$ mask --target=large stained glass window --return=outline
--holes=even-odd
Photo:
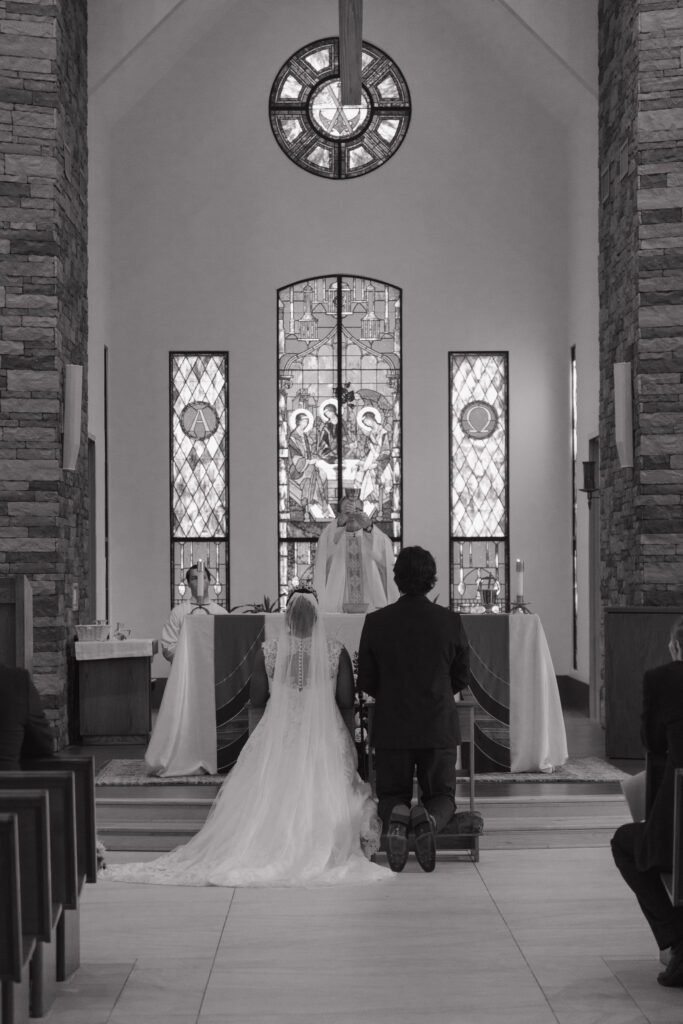
[[[507,611],[509,599],[508,456],[508,353],[450,352],[449,357],[450,422],[450,606],[465,612],[481,605]]]
[[[316,544],[324,526],[334,518],[343,493],[358,495],[374,524],[391,538],[398,553],[401,537],[401,290],[386,283],[351,276],[327,276],[301,281],[278,290],[278,466],[279,588],[283,595],[294,577],[304,581],[312,576]]]
[[[384,52],[364,41],[362,45],[361,101],[359,106],[342,105],[339,63],[339,38],[333,37],[310,44],[295,53],[278,72],[271,90],[269,109],[272,130],[280,146],[290,159],[310,173],[336,179],[354,177],[371,172],[387,161],[401,145],[408,128],[411,108],[408,87],[399,69]]]
[[[190,597],[184,578],[188,568],[201,558],[211,574],[209,596],[222,604],[229,605],[229,582],[227,568],[228,542],[227,435],[228,413],[228,353],[170,353],[171,455],[171,604]]]

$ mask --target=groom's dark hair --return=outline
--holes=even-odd
[[[418,546],[404,547],[398,554],[394,568],[394,579],[401,594],[413,596],[425,594],[433,588],[437,580],[436,571],[436,563],[430,552]]]

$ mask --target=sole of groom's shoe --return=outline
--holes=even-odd
[[[417,806],[412,808],[410,816],[410,825],[413,832],[416,857],[421,868],[426,872],[434,871],[436,864],[436,835],[434,825],[426,810],[422,807]]]
[[[394,873],[402,871],[407,861],[408,855],[408,829],[410,818],[410,812],[408,807],[404,805],[399,805],[392,810],[387,833],[387,857],[389,866]]]

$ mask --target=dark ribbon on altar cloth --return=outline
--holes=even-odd
[[[250,684],[255,661],[265,636],[265,615],[247,614],[214,617],[214,651],[218,768],[219,772],[228,770],[235,762],[248,738],[248,706],[250,694]]]
[[[481,614],[477,615],[462,615],[462,620],[470,646],[470,691],[476,703],[475,714],[475,767],[478,772],[510,770],[510,677],[509,622],[507,614]]]

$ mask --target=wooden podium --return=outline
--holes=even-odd
[[[81,742],[87,744],[148,743],[151,729],[151,660],[157,649],[157,641],[149,639],[75,642],[75,658],[78,663],[79,727]]]

